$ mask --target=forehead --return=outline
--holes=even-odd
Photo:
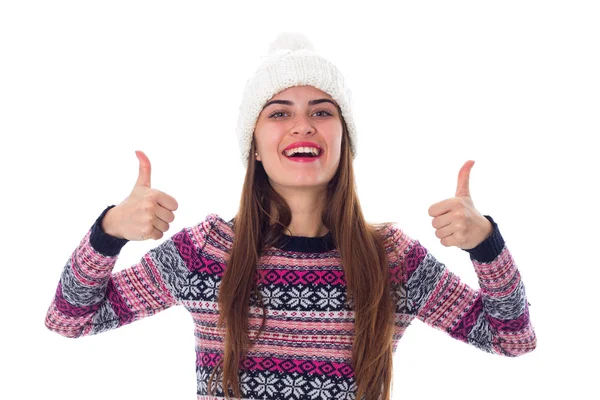
[[[295,86],[293,87],[287,88],[273,96],[270,100],[284,99],[308,97],[313,98],[325,98],[332,99],[330,95],[323,91],[319,89],[312,86]]]

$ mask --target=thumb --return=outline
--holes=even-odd
[[[470,197],[469,181],[471,169],[476,161],[468,160],[462,167],[459,172],[458,177],[457,187],[455,197]]]
[[[151,165],[149,160],[147,156],[141,151],[135,151],[136,155],[139,161],[139,172],[137,180],[135,186],[142,186],[151,187]]]

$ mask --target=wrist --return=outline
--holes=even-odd
[[[125,238],[117,232],[114,228],[115,224],[114,222],[115,218],[115,211],[116,207],[109,209],[103,218],[100,226],[103,232],[108,235],[121,239]]]

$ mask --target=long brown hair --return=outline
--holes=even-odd
[[[348,303],[355,315],[355,333],[352,351],[352,366],[354,370],[358,398],[390,400],[392,373],[392,339],[394,331],[394,307],[390,290],[389,267],[382,237],[379,232],[388,223],[368,224],[364,219],[355,188],[354,175],[346,125],[342,117],[343,135],[338,170],[328,185],[325,211],[322,215],[322,222],[329,230],[340,255],[347,286]],[[234,220],[235,236],[226,269],[220,285],[218,303],[220,311],[219,326],[224,327],[226,332],[223,356],[210,377],[208,387],[211,396],[213,379],[217,370],[221,369],[222,385],[226,398],[230,397],[229,388],[233,388],[233,396],[240,398],[239,377],[240,367],[249,347],[253,343],[248,334],[248,319],[251,296],[262,305],[262,298],[256,283],[257,264],[263,249],[274,244],[291,222],[291,210],[283,198],[270,186],[267,175],[261,163],[254,160],[255,144],[253,140],[250,150],[239,210]],[[265,311],[257,337],[262,332],[265,322]]]

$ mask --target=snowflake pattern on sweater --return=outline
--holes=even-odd
[[[123,326],[176,305],[183,305],[191,314],[195,324],[197,400],[225,399],[219,380],[214,383],[215,396],[208,396],[208,379],[223,352],[224,329],[217,328],[218,314],[217,295],[234,237],[232,221],[226,221],[216,214],[210,214],[199,224],[183,229],[143,255],[137,264],[113,274],[119,252],[128,241],[108,235],[101,230],[101,220],[112,205],[103,211],[67,261],[45,319],[48,329],[70,338],[96,334]],[[351,361],[354,316],[346,301],[346,287],[340,256],[329,233],[322,238],[286,237],[287,241],[265,250],[259,261],[257,278],[265,309],[266,326],[243,361],[240,373],[240,385],[243,399],[355,399],[356,386]],[[527,353],[536,348],[536,336],[530,321],[525,289],[518,270],[494,220],[486,215],[494,227],[492,235],[474,249],[468,250],[481,288],[475,289],[465,284],[419,243],[393,224],[383,231],[396,310],[393,351],[407,328],[415,318],[464,342],[490,353],[511,357]],[[249,336],[256,339],[263,311],[252,301],[249,316]]]

